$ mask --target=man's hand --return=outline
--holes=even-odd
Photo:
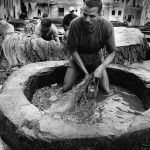
[[[89,76],[88,72],[86,75],[85,73],[85,78],[86,80]]]
[[[104,60],[104,58],[101,58],[102,63],[99,67],[98,65],[98,69],[97,67],[96,70],[94,72],[94,76],[97,78],[101,78],[102,76],[103,71],[105,70],[107,66],[111,63],[115,56],[115,51],[114,51],[108,55],[107,56]]]
[[[97,78],[101,78],[102,76],[103,71],[105,68],[103,64],[99,66],[99,68],[98,66],[94,72],[94,77]]]

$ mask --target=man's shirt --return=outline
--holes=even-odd
[[[52,23],[49,29],[49,31],[54,38],[59,37],[58,34],[58,30],[56,26]],[[35,30],[35,34],[38,35],[36,36],[40,38],[41,36],[41,21],[36,25]]]
[[[71,21],[75,18],[78,17],[78,16],[74,14],[74,16],[73,16],[69,14],[65,15],[65,16],[63,20],[63,27],[65,28],[66,25],[68,27],[69,26]]]
[[[78,51],[79,54],[89,54],[98,53],[102,47],[106,46],[106,50],[110,53],[116,50],[115,40],[114,33],[114,29],[111,23],[104,18],[102,18],[100,17],[95,28],[92,32],[88,32],[85,28],[82,18],[83,17],[78,17],[71,22],[69,32],[68,38],[67,45],[68,50],[72,52],[77,51]]]

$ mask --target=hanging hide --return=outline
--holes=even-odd
[[[25,4],[27,12],[29,11],[29,7],[28,2],[23,3]]]
[[[34,10],[37,4],[36,2],[30,2],[32,10]]]

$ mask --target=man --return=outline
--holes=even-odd
[[[77,17],[78,16],[74,14],[75,9],[73,8],[75,7],[70,7],[69,10],[70,13],[66,15],[65,16],[63,20],[63,27],[65,32],[68,30],[70,23],[73,19]]]
[[[43,38],[45,40],[49,41],[51,40],[55,40],[59,45],[60,43],[60,38],[59,40],[58,30],[56,26],[52,23],[50,18],[48,18],[48,15],[45,11],[42,16],[42,19],[39,20],[38,23],[35,28],[35,35],[39,38]]]
[[[19,17],[20,19],[24,20],[28,18],[27,15],[27,13],[21,13]]]
[[[65,92],[71,89],[75,82],[78,76],[81,72],[84,72],[86,77],[90,73],[94,71],[94,77],[96,78],[100,78],[100,83],[106,94],[111,94],[112,92],[109,87],[109,82],[108,77],[106,72],[106,68],[112,61],[114,59],[116,47],[115,43],[114,34],[114,30],[112,24],[102,17],[101,16],[102,4],[101,0],[85,0],[83,7],[83,15],[73,20],[70,25],[68,38],[67,45],[68,50],[71,52],[71,56],[69,66],[66,73],[64,81],[64,85],[62,91]],[[99,51],[106,46],[106,49],[108,53],[107,57],[104,60],[104,56],[100,56]]]
[[[45,11],[42,16],[42,18],[44,18],[48,17],[48,15]]]
[[[36,25],[35,30],[35,35],[39,38],[43,38],[43,39],[48,41],[53,40],[54,40],[60,45],[59,35],[58,34],[58,30],[56,26],[52,23],[50,18],[46,17],[45,19],[45,17]]]

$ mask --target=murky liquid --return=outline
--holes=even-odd
[[[93,93],[91,92],[86,99],[84,97],[79,101],[68,111],[60,115],[62,119],[66,121],[92,125],[96,123],[100,123],[107,122],[105,123],[118,122],[123,123],[123,122],[136,116],[141,114],[144,110],[142,103],[138,98],[138,97],[131,92],[120,87],[115,86],[111,86],[112,91],[113,89],[113,94],[109,96],[103,94],[103,93],[100,89],[97,94],[96,99],[93,97]],[[42,110],[50,107],[53,102],[49,100],[51,96],[56,95],[59,91],[60,90],[60,86],[56,86],[51,88],[45,87],[43,88],[38,90],[34,96],[32,103],[36,105],[38,108]]]

